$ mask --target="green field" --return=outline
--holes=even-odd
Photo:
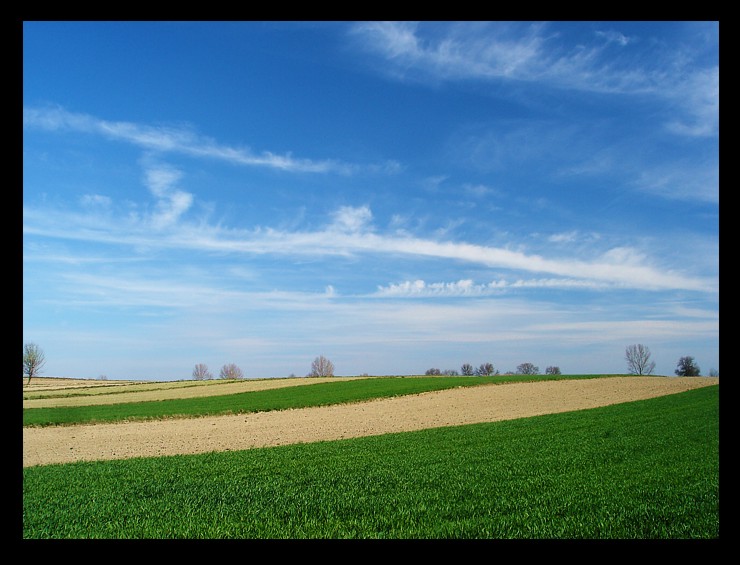
[[[686,539],[719,537],[719,386],[709,386],[688,392],[594,409],[501,422],[434,429],[356,439],[208,454],[32,467],[23,470],[23,538],[491,538]]]

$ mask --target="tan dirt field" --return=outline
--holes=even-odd
[[[232,380],[181,381],[164,382],[104,381],[93,381],[80,379],[42,378],[32,381],[31,385],[23,387],[24,395],[23,408],[30,408],[111,404],[224,395],[253,391],[347,380],[357,380],[361,377],[297,378],[279,378]]]
[[[701,387],[719,384],[719,378],[697,377],[614,377],[608,378],[482,385],[334,406],[211,417],[106,424],[29,428],[23,429],[23,466],[96,460],[105,460],[225,451],[341,439],[483,422],[489,422],[584,409],[672,394]]]

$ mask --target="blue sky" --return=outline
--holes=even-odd
[[[658,374],[672,375],[681,356],[692,355],[704,374],[719,369],[719,26],[717,22],[605,22],[24,22],[23,31],[23,340],[39,343],[47,358],[44,374],[80,378],[188,380],[196,363],[206,363],[214,375],[226,363],[237,363],[248,378],[304,376],[318,354],[333,360],[338,375],[423,374],[428,368],[450,369],[490,362],[503,374],[526,362],[571,373],[626,372],[625,346],[638,343],[649,346]]]

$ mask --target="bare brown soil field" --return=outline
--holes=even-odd
[[[76,379],[48,378],[37,383],[32,380],[31,386],[24,386],[24,408],[95,405],[213,396],[312,384],[331,381],[354,380],[366,377],[335,377],[317,378],[297,378],[279,378],[257,379],[156,382],[128,381],[99,381]]]
[[[28,385],[25,376],[23,379],[23,387],[24,395],[26,392],[37,393],[53,393],[56,391],[83,388],[92,388],[122,386],[136,384],[144,384],[144,381],[121,380],[114,380],[110,381],[106,380],[81,379],[57,377],[34,377]]]
[[[28,466],[79,461],[122,459],[142,456],[147,457],[235,450],[368,436],[438,427],[497,421],[584,409],[678,393],[700,387],[720,384],[718,378],[698,377],[613,377],[607,378],[482,385],[334,406],[224,416],[106,424],[29,428],[23,429],[23,466]]]

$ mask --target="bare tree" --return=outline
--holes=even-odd
[[[474,374],[474,370],[471,364],[467,363],[466,363],[461,366],[461,371],[462,375],[468,376],[472,376]]]
[[[531,363],[527,362],[521,364],[517,366],[517,374],[534,375],[539,374],[539,368]]]
[[[440,369],[436,368],[429,368],[425,373],[425,375],[432,376],[437,376],[441,375],[441,373]]]
[[[651,353],[648,347],[641,344],[635,344],[627,347],[625,351],[625,358],[628,364],[628,370],[630,374],[641,375],[648,375],[652,374],[655,368],[655,363],[650,360],[651,356]]]
[[[193,368],[192,376],[194,380],[209,380],[213,378],[211,373],[210,373],[206,364],[199,363],[195,365],[194,370]]]
[[[334,367],[333,363],[322,355],[320,355],[313,360],[311,367],[311,371],[309,374],[310,377],[330,377],[334,376]]]
[[[700,370],[699,366],[695,363],[694,358],[690,356],[680,357],[675,374],[679,376],[700,376]]]
[[[27,385],[30,385],[31,378],[38,375],[45,364],[45,357],[43,352],[37,344],[33,343],[25,343],[23,350],[23,375],[28,377]]]
[[[492,363],[482,363],[476,370],[476,375],[481,376],[490,376],[495,374],[495,369]]]
[[[245,378],[242,371],[235,363],[229,363],[231,364],[226,364],[221,368],[219,376],[220,379],[240,379]]]
[[[556,366],[548,366],[546,369],[545,374],[548,375],[560,375],[561,373],[560,368]]]

